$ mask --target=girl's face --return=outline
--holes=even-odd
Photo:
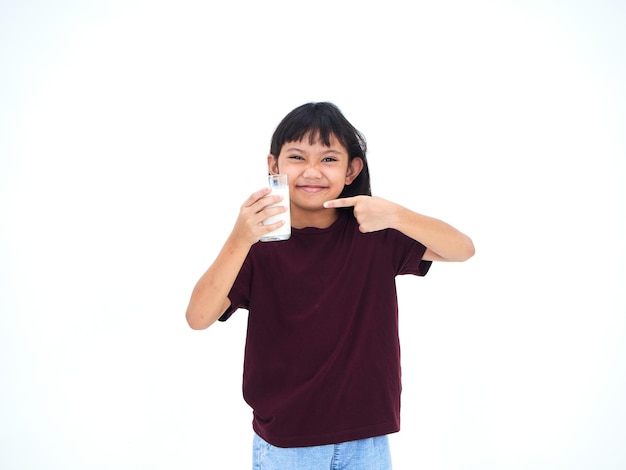
[[[290,188],[291,210],[292,225],[297,228],[312,226],[322,227],[330,225],[337,217],[336,210],[323,208],[323,202],[338,198],[346,185],[351,184],[358,175],[363,167],[363,161],[358,157],[349,162],[349,157],[347,151],[334,135],[330,135],[330,146],[325,146],[318,137],[312,145],[307,134],[302,140],[295,142],[288,142],[284,144],[277,159],[272,155],[268,155],[268,167],[271,174],[287,174]]]

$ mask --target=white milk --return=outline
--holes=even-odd
[[[280,206],[286,206],[287,211],[267,218],[263,222],[264,225],[268,225],[276,222],[282,219],[285,223],[282,226],[260,238],[262,242],[286,240],[289,239],[291,234],[290,211],[289,189],[286,175],[273,175],[269,177],[272,190],[270,195],[279,195],[283,197],[283,200],[269,207]],[[275,176],[285,177],[280,179],[280,183],[276,180]]]

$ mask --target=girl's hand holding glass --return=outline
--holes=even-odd
[[[232,232],[231,236],[236,239],[240,240],[251,245],[259,241],[261,237],[277,229],[283,225],[285,221],[279,221],[275,223],[267,225],[263,225],[263,221],[270,217],[287,211],[287,207],[282,205],[278,206],[270,207],[274,204],[278,203],[284,199],[279,195],[270,195],[271,188],[264,188],[253,193],[244,203],[240,208],[240,212]]]

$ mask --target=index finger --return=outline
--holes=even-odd
[[[324,202],[323,205],[326,208],[331,208],[350,207],[355,206],[358,200],[359,196],[352,196],[354,197],[349,197],[336,199]]]
[[[262,198],[266,196],[271,192],[271,188],[267,187],[256,191],[251,195],[248,198],[244,203],[243,206],[245,207],[253,205],[255,203]]]

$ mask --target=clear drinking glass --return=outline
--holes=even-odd
[[[272,190],[270,195],[279,195],[283,196],[283,200],[272,206],[286,206],[287,211],[268,218],[263,221],[263,225],[268,225],[281,220],[286,221],[283,225],[277,229],[261,237],[260,240],[264,242],[285,240],[289,239],[291,234],[290,211],[290,205],[288,179],[287,174],[280,174],[276,175],[268,175],[268,181],[269,185]]]

